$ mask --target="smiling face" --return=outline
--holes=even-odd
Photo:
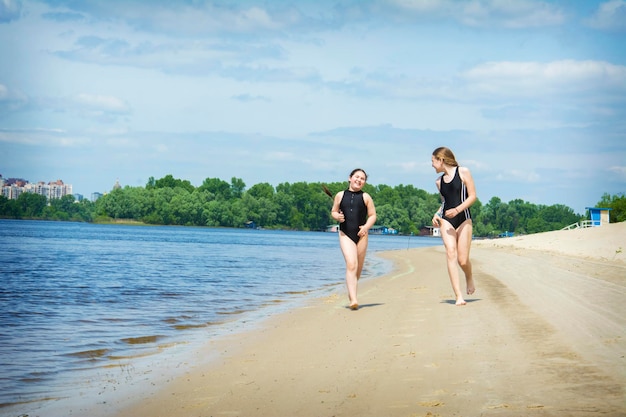
[[[349,178],[349,189],[352,191],[358,191],[362,189],[362,188],[365,184],[367,179],[367,177],[364,171],[360,170],[355,170],[351,175]]]
[[[444,172],[444,164],[443,159],[436,158],[433,154],[431,157],[431,164],[437,173]]]

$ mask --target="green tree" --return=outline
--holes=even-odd
[[[245,184],[242,179],[233,177],[231,179],[231,187],[230,185],[231,193],[231,197],[234,198],[241,198],[243,195],[245,188]]]
[[[172,224],[179,225],[185,225],[190,226],[195,225],[196,220],[200,218],[202,213],[202,204],[194,204],[198,201],[191,198],[193,194],[182,188],[178,187],[174,189],[174,194],[171,199],[170,202]]]
[[[9,199],[2,195],[0,195],[0,216],[6,218],[11,218],[18,219],[22,217],[22,211],[18,202],[13,199]]]
[[[187,180],[175,179],[170,173],[164,177],[160,179],[155,181],[154,184],[155,188],[173,188],[180,187],[184,189],[189,192],[193,192],[194,186]],[[153,176],[149,178],[153,181]]]
[[[385,185],[380,185],[375,188],[375,191],[371,192],[370,193],[375,204],[375,206],[383,206],[387,204],[394,206],[398,205],[401,197],[399,192],[395,189],[389,186]]]
[[[277,208],[276,217],[276,221],[274,226],[281,227],[291,227],[292,224],[291,221],[293,215],[291,210],[294,210],[294,199],[293,197],[284,186],[279,185],[277,188],[276,194],[273,200],[275,203]],[[330,206],[328,206],[329,217],[330,215]]]
[[[225,181],[217,178],[206,178],[203,183],[200,187],[198,187],[201,191],[205,191],[213,195],[217,199],[231,200],[232,196],[231,185]]]
[[[539,210],[537,216],[543,219],[547,225],[547,230],[543,231],[558,230],[577,222],[580,220],[580,216],[576,215],[570,207],[559,204],[548,206],[539,206]]]
[[[509,207],[515,211],[517,220],[515,226],[512,230],[518,233],[527,233],[528,226],[528,222],[532,219],[536,217],[538,213],[538,207],[535,205],[524,201],[520,199],[517,199],[509,202]]]
[[[217,227],[243,227],[244,221],[239,222],[231,209],[231,205],[222,200],[213,200],[204,206],[204,211],[203,215],[206,219],[206,226]]]
[[[125,188],[113,189],[110,193],[105,195],[98,200],[99,205],[102,211],[101,213],[113,219],[139,219],[140,217],[139,206],[133,198],[132,194],[129,190],[130,186]]]
[[[82,199],[81,201],[75,204],[74,216],[70,219],[74,221],[87,222],[92,222],[93,220],[94,208],[94,204],[90,200],[86,199]]]
[[[47,205],[47,198],[42,195],[28,192],[30,193],[21,193],[17,199],[17,203],[20,207],[21,215],[28,218],[37,218],[42,216],[45,208]]]
[[[168,224],[230,227],[244,227],[246,221],[251,220],[264,227],[303,230],[324,230],[328,224],[334,223],[330,215],[332,200],[324,193],[322,184],[301,182],[280,184],[275,188],[267,183],[254,184],[247,192],[242,179],[233,177],[229,183],[218,178],[208,178],[196,189],[190,182],[168,175],[158,180],[150,177],[145,187],[126,187],[114,190],[94,203],[86,200],[77,203],[72,195],[48,202],[42,195],[24,193],[15,201],[0,196],[0,216],[12,218],[26,217],[59,220],[92,221],[96,219],[135,219],[151,224]],[[582,219],[565,205],[542,206],[516,199],[506,203],[494,196],[485,206],[478,199],[472,207],[475,236],[495,236],[502,232],[533,233],[560,229]],[[386,186],[366,184],[363,190],[372,195],[378,212],[377,224],[393,228],[404,234],[417,233],[423,228],[431,225],[431,218],[440,205],[440,196],[409,185]],[[597,205],[611,208],[611,222],[624,221],[626,217],[626,197],[623,193],[613,196],[606,193]],[[332,196],[348,187],[345,181],[326,184]]]
[[[611,223],[620,222],[626,221],[626,195],[623,193],[619,193],[615,195],[611,195],[606,192],[596,206],[599,208],[610,208],[611,210],[609,215],[609,219]]]
[[[175,190],[172,188],[161,188],[159,189],[155,189],[153,195],[154,206],[152,212],[145,215],[143,219],[146,223],[168,225],[174,224],[174,217],[170,203],[175,194]]]
[[[526,232],[530,234],[534,233],[538,233],[550,230],[550,223],[540,217],[534,217],[527,222],[526,228]]]
[[[278,209],[278,205],[274,202],[272,198],[262,197],[256,197],[250,193],[246,193],[241,200],[242,211],[245,215],[247,221],[254,221],[258,226],[271,227],[276,224]]]
[[[43,215],[46,219],[56,220],[67,221],[75,219],[75,214],[77,211],[78,206],[75,203],[75,197],[72,195],[67,195],[60,198],[51,199],[48,206],[45,207]]]
[[[376,206],[377,218],[377,225],[381,225],[393,228],[399,231],[403,232],[410,229],[410,222],[407,211],[402,208],[394,206],[393,204],[388,203],[381,206]]]
[[[267,183],[259,183],[251,187],[246,193],[247,195],[258,199],[260,198],[273,199],[275,192],[274,188],[271,184]]]
[[[489,229],[491,234],[498,234],[501,232],[507,231],[506,219],[504,215],[508,207],[500,198],[493,196],[488,203],[484,205],[481,215],[478,217],[483,224]]]

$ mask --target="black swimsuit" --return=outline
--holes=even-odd
[[[356,243],[358,243],[360,239],[358,235],[361,226],[365,224],[367,220],[367,207],[365,204],[363,197],[363,191],[353,192],[349,190],[345,190],[342,199],[340,203],[339,208],[344,215],[345,221],[340,224],[340,230],[345,233],[348,237]]]
[[[453,179],[447,184],[443,179],[443,175],[440,179],[440,192],[443,197],[444,201],[443,213],[462,204],[467,198],[467,190],[465,184],[461,179],[457,167]],[[471,218],[471,213],[469,208],[468,208],[458,213],[458,215],[452,218],[448,218],[443,214],[443,218],[449,222],[456,230],[465,221]]]

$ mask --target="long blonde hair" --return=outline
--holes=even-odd
[[[460,165],[457,162],[453,153],[449,148],[445,147],[439,147],[433,151],[432,155],[436,158],[442,161],[447,165],[456,167]]]

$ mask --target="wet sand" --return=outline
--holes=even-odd
[[[474,241],[471,254],[477,290],[465,306],[456,306],[446,271],[443,247],[402,250],[383,254],[396,264],[392,274],[361,282],[359,292],[360,310],[349,311],[344,287],[263,321],[257,328],[208,341],[194,360],[182,364],[183,373],[161,384],[141,386],[130,398],[120,393],[120,403],[100,404],[90,410],[74,409],[72,415],[161,416],[274,416],[278,417],[365,416],[626,416],[626,222],[594,228],[554,232],[495,240]]]

